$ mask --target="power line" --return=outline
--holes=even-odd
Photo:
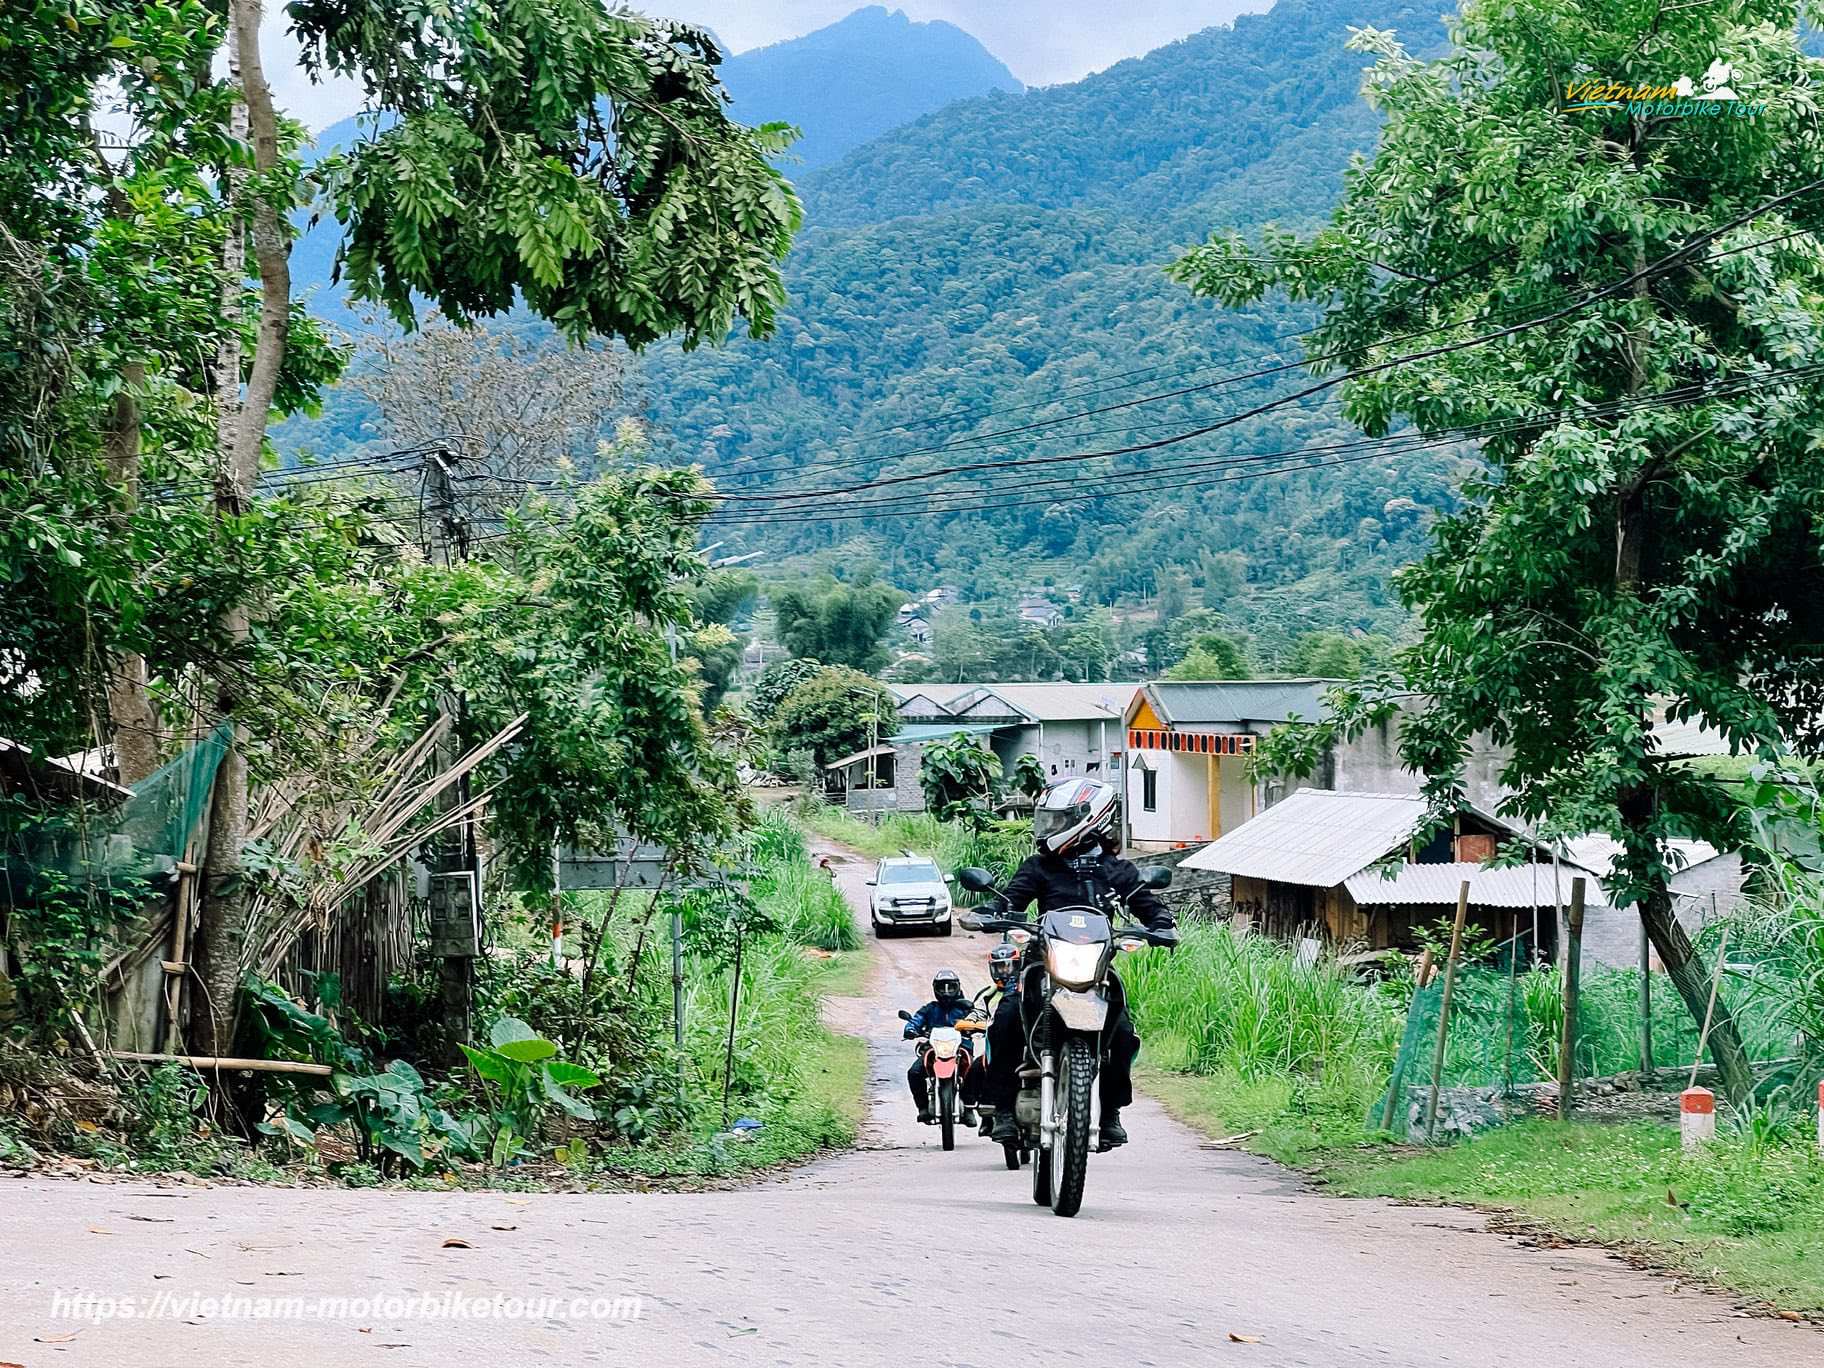
[[[1330,390],[1349,381],[1489,343],[1556,322],[1626,290],[1636,282],[1682,265],[1695,251],[1730,230],[1799,195],[1824,186],[1824,177],[1776,198],[1738,218],[1696,236],[1680,248],[1602,288],[1547,313],[1493,331],[1344,371],[1287,394],[1203,425],[1152,441],[1091,452],[1025,458],[1009,462],[976,462],[810,490],[742,493],[712,493],[708,497],[724,503],[773,504],[825,498],[894,485],[914,483],[982,470],[1139,454],[1182,443]]]
[[[1314,454],[1359,451],[1362,461],[1459,444],[1541,427],[1561,418],[1596,420],[1657,408],[1681,407],[1705,399],[1734,397],[1768,386],[1824,378],[1824,362],[1697,383],[1672,391],[1514,416],[1430,433],[1417,430],[1321,446],[1224,456],[1214,460],[1093,475],[1078,474],[1051,480],[1024,481],[1002,486],[977,486],[934,494],[899,494],[875,500],[839,499],[831,510],[780,509],[737,517],[732,513],[714,515],[710,521],[720,526],[743,525],[763,526],[885,516],[899,517],[981,511],[1073,501],[1067,497],[1026,498],[1007,502],[983,502],[984,496],[1010,489],[1026,492],[1040,488],[1072,487],[1095,480],[1102,486],[1216,469],[1253,465],[1274,460],[1304,462],[1261,470],[1260,475],[1294,474],[1340,462],[1309,460]]]

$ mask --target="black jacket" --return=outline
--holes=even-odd
[[[1150,930],[1163,930],[1176,925],[1170,912],[1154,891],[1143,886],[1138,866],[1123,858],[1108,854],[1092,857],[1089,867],[1079,871],[1078,862],[1058,856],[1036,854],[1026,859],[1002,891],[1010,910],[1018,914],[1036,900],[1041,913],[1067,906],[1099,903],[1097,883],[1105,884],[1123,899],[1130,914]]]

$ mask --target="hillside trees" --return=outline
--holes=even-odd
[[[1773,758],[1791,745],[1815,749],[1824,691],[1822,404],[1814,370],[1824,359],[1824,148],[1813,93],[1821,70],[1797,48],[1795,6],[1770,0],[1729,7],[1620,7],[1594,0],[1466,5],[1450,54],[1435,63],[1411,59],[1386,32],[1362,31],[1354,44],[1377,55],[1365,92],[1387,118],[1378,154],[1350,173],[1346,197],[1328,225],[1307,239],[1273,232],[1252,243],[1220,235],[1176,268],[1195,291],[1235,303],[1278,289],[1328,306],[1308,345],[1318,368],[1355,367],[1342,392],[1347,415],[1376,435],[1399,421],[1438,437],[1479,428],[1487,474],[1465,487],[1466,506],[1435,524],[1435,546],[1398,580],[1423,634],[1394,657],[1394,678],[1347,694],[1335,726],[1354,730],[1385,711],[1389,689],[1415,691],[1431,701],[1406,728],[1401,747],[1441,814],[1453,805],[1471,736],[1483,731],[1514,755],[1504,771],[1514,813],[1552,833],[1609,832],[1623,844],[1614,896],[1637,902],[1654,947],[1695,1017],[1704,1017],[1710,978],[1671,912],[1666,842],[1685,835],[1742,845],[1726,792],[1660,750],[1651,728],[1656,714],[1705,719],[1739,752]],[[1589,76],[1640,82],[1702,72],[1718,57],[1733,64],[1738,100],[1686,119],[1619,106],[1567,107],[1563,83]],[[1741,1101],[1752,1082],[1725,1000],[1711,1036],[1727,1092]],[[1286,741],[1282,759],[1309,762],[1314,752]],[[1425,344],[1384,340],[1424,330]]]
[[[319,187],[349,233],[343,262],[354,292],[411,325],[416,294],[458,321],[484,317],[523,301],[570,338],[720,340],[738,317],[765,334],[782,297],[777,265],[799,220],[796,199],[769,162],[785,134],[730,123],[713,77],[713,46],[700,32],[583,3],[503,6],[476,0],[425,10],[393,0],[297,0],[286,9],[313,68],[361,81],[379,118],[369,136],[307,177],[295,154],[296,129],[274,108],[261,61],[258,3],[70,1],[9,8],[0,18],[0,77],[10,109],[0,136],[0,360],[20,383],[3,387],[5,581],[28,588],[3,610],[19,619],[0,666],[15,733],[45,749],[79,744],[86,714],[112,716],[111,739],[129,772],[157,755],[134,742],[158,719],[152,702],[182,682],[185,707],[235,728],[215,786],[197,968],[203,988],[195,1043],[202,1053],[228,1052],[248,906],[242,868],[251,763],[278,763],[318,703],[306,680],[334,637],[284,602],[334,598],[360,536],[345,504],[265,498],[258,482],[271,417],[308,407],[341,362],[292,297],[288,265],[290,211]],[[685,499],[691,491],[645,488],[640,496]],[[332,680],[353,662],[321,661]]]
[[[779,637],[795,655],[867,672],[879,670],[888,657],[882,642],[905,595],[891,586],[863,576],[852,582],[825,580],[775,589],[770,595]]]

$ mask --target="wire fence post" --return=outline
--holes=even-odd
[[[722,1126],[725,1131],[729,1124],[729,1107],[740,988],[743,960],[744,935],[737,926],[730,997],[730,1014],[725,1056],[724,1082],[722,1101]]]
[[[1575,1051],[1577,1043],[1581,960],[1581,943],[1584,919],[1586,880],[1580,877],[1573,879],[1567,922],[1567,938],[1563,971],[1563,1026],[1558,1071],[1558,1114],[1561,1121],[1570,1117],[1575,1073]]]
[[[1452,1002],[1470,893],[1470,882],[1464,879],[1460,885],[1440,1004],[1440,1018],[1432,1068],[1430,1092],[1426,1111],[1425,1134],[1428,1143],[1433,1139],[1440,1099],[1442,1076],[1448,1041]]]
[[[1652,988],[1650,979],[1651,951],[1650,939],[1643,920],[1639,930],[1639,970],[1640,978],[1638,995],[1640,1068],[1643,1078],[1654,1073],[1652,1017]]]

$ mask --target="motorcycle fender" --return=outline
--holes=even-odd
[[[1087,992],[1058,988],[1052,995],[1051,1006],[1065,1026],[1071,1030],[1101,1032],[1106,1025],[1109,1008],[1108,999],[1098,992]]]
[[[940,1079],[954,1077],[957,1071],[957,1059],[953,1057],[949,1059],[933,1059],[932,1063],[935,1076]]]

